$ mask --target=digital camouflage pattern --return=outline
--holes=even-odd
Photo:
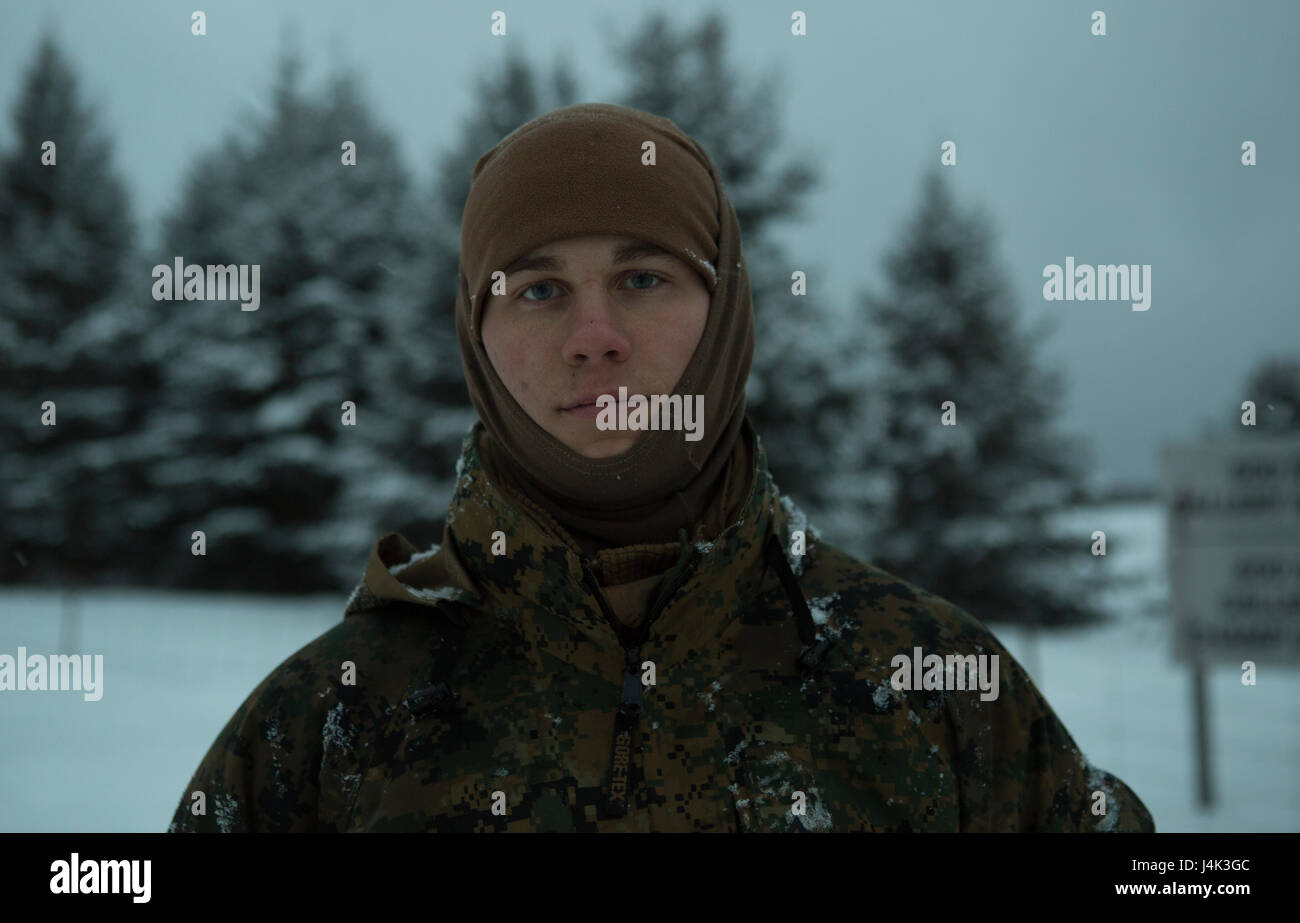
[[[712,543],[687,544],[646,624],[630,631],[608,612],[587,559],[545,527],[545,517],[511,502],[489,481],[477,454],[478,423],[466,437],[441,545],[422,553],[395,532],[379,540],[341,622],[283,662],[254,690],[220,733],[184,792],[169,831],[1154,831],[1151,814],[1123,781],[1091,765],[1018,663],[980,621],[946,601],[825,545],[772,480],[757,436],[753,488],[738,520]],[[938,654],[999,655],[999,697],[982,702],[979,691],[894,690],[891,658],[917,648]],[[196,815],[193,792],[204,792],[206,812]],[[805,554],[797,555],[797,531],[807,531]]]

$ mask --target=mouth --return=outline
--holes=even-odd
[[[597,399],[605,394],[611,396],[617,405],[618,399],[618,388],[611,388],[606,390],[593,392],[579,397],[573,403],[559,408],[562,412],[581,411],[596,408]]]

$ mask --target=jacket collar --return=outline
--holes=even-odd
[[[611,625],[590,569],[590,561],[536,505],[493,484],[476,449],[484,425],[477,421],[465,435],[441,543],[422,551],[396,532],[381,537],[372,549],[363,581],[349,599],[345,616],[397,602],[443,609],[459,622],[488,613],[522,616],[543,611],[600,645],[629,638]],[[753,440],[753,475],[748,496],[735,520],[712,542],[684,543],[678,563],[665,575],[664,590],[672,590],[652,615],[650,629],[694,647],[720,632],[752,602],[764,577],[764,544],[773,533],[789,555],[792,528],[801,527],[802,514],[778,490],[771,477],[761,440],[747,418],[741,436]],[[688,597],[701,602],[690,607],[673,605]],[[791,559],[796,574],[801,562]]]

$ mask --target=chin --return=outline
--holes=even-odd
[[[633,448],[636,444],[636,440],[603,440],[586,446],[569,446],[577,453],[588,458],[606,458],[622,454]]]

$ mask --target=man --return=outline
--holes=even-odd
[[[1061,831],[1154,830],[1149,812],[1124,782],[1090,765],[1025,673],[980,621],[941,599],[825,545],[769,475],[764,447],[745,415],[744,389],[754,348],[753,313],[737,218],[707,153],[666,119],[610,104],[587,104],[556,110],[517,129],[477,161],[463,219],[457,328],[469,390],[480,419],[466,437],[441,543],[423,552],[395,533],[378,540],[341,623],[286,660],[251,694],[218,737],[182,796],[171,830],[360,831]]]

